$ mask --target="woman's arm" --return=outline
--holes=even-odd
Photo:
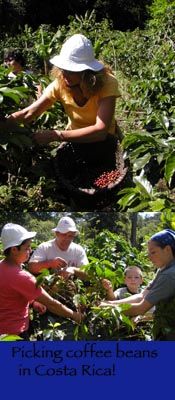
[[[52,104],[51,100],[46,97],[44,93],[42,96],[30,105],[27,107],[10,115],[7,120],[22,122],[26,123],[30,122],[45,111],[52,106],[53,102]]]
[[[153,307],[153,304],[149,303],[147,300],[143,299],[138,303],[131,303],[130,301],[126,301],[122,302],[121,300],[108,302],[102,302],[100,303],[100,307],[110,307],[114,308],[118,305],[125,303],[126,304],[130,304],[131,306],[129,309],[124,311],[124,314],[133,317],[138,315],[142,315],[144,314]],[[128,297],[127,300],[129,299]]]
[[[93,125],[78,129],[70,130],[65,130],[60,132],[59,130],[48,130],[36,133],[35,136],[36,141],[40,144],[46,144],[55,141],[75,142],[80,143],[85,143],[101,141],[105,140],[107,134],[115,111],[115,106],[116,100],[115,96],[111,96],[101,99],[100,101],[95,124]]]
[[[70,318],[75,321],[75,322],[80,323],[82,319],[82,315],[80,312],[72,310],[58,301],[50,296],[44,289],[42,289],[42,293],[36,300],[45,305],[49,311],[59,316],[65,317],[66,318]]]
[[[146,288],[142,293],[134,295],[131,296],[120,300],[112,301],[101,302],[100,305],[100,306],[105,307],[110,306],[115,308],[116,305],[125,304],[130,304],[131,306],[129,309],[124,311],[125,314],[129,316],[133,316],[142,315],[146,313],[147,311],[153,307],[153,304],[149,303],[145,298],[146,293],[148,292]]]
[[[119,300],[107,301],[101,302],[102,306],[106,306],[110,305],[115,306],[115,304],[123,304],[127,303],[131,304],[140,303],[145,297],[148,292],[149,291],[145,288],[141,293],[135,294]]]
[[[124,311],[125,314],[132,317],[139,315],[143,315],[144,314],[153,307],[153,304],[149,303],[147,300],[143,299],[140,303],[135,303],[131,304],[131,306],[128,310]]]

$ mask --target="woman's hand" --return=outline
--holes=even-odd
[[[41,315],[45,313],[47,308],[46,307],[46,306],[41,303],[37,301],[34,301],[32,305],[33,306],[33,310],[34,309],[41,314]]]
[[[74,311],[73,314],[72,318],[75,322],[79,324],[83,321],[84,317],[84,316],[81,312],[77,311]]]
[[[15,112],[8,117],[8,118],[11,122],[12,120],[14,121],[23,122],[24,124],[29,123],[37,117],[39,116],[49,108],[52,106],[52,102],[46,97],[44,93],[43,93],[40,98],[35,101],[27,107]]]
[[[42,131],[38,131],[32,135],[34,139],[38,144],[45,145],[52,142],[56,141],[60,141],[60,132],[56,130],[40,130]]]
[[[7,115],[7,120],[12,122],[13,123],[14,122],[15,124],[16,119],[18,121],[19,116],[20,118],[21,111],[16,111],[18,112],[15,112],[12,114],[8,116]]]

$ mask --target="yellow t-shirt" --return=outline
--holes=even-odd
[[[57,100],[61,102],[68,117],[68,129],[74,129],[85,128],[83,127],[94,125],[96,121],[96,118],[99,105],[99,100],[106,97],[112,96],[119,97],[120,93],[118,87],[118,83],[116,79],[112,74],[108,73],[105,83],[102,89],[96,94],[89,98],[85,105],[81,106],[77,105],[71,95],[65,90],[60,91],[59,79],[56,78],[45,90],[44,93],[54,104]],[[114,135],[115,129],[115,119],[113,115],[110,127],[108,132]]]

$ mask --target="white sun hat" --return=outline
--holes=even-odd
[[[77,234],[79,233],[78,229],[76,227],[75,223],[72,218],[68,217],[62,217],[59,221],[57,226],[51,230],[54,232],[59,232],[64,234],[68,232],[75,232]]]
[[[31,239],[36,236],[36,232],[30,232],[28,231],[23,227],[17,224],[9,223],[7,223],[2,229],[1,235],[1,239],[3,247],[4,251],[5,250],[11,247],[18,246],[25,240],[30,239]]]
[[[99,71],[103,69],[104,65],[95,59],[92,44],[90,40],[81,34],[75,34],[65,41],[62,47],[59,55],[53,57],[50,61],[52,64],[61,69],[70,71],[75,72],[80,72],[89,69],[93,71]]]

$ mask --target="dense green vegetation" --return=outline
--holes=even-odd
[[[175,29],[174,30],[175,1],[165,1],[154,0],[149,10],[149,17],[144,29],[137,29],[125,32],[114,29],[111,21],[105,18],[99,22],[94,11],[88,12],[83,16],[70,17],[68,25],[60,25],[56,27],[48,25],[40,25],[37,30],[27,26],[14,37],[8,35],[1,41],[0,52],[2,58],[4,48],[12,45],[24,50],[29,67],[38,72],[36,76],[28,77],[27,87],[23,87],[23,77],[13,81],[7,80],[7,71],[1,66],[0,72],[1,129],[0,144],[0,174],[1,178],[0,199],[0,206],[10,210],[12,206],[14,210],[51,210],[64,211],[69,207],[80,210],[93,209],[98,209],[98,205],[79,202],[75,198],[73,203],[63,196],[60,192],[54,170],[55,146],[39,147],[33,142],[31,134],[37,129],[57,126],[62,127],[66,123],[64,114],[58,103],[29,127],[25,128],[21,126],[16,133],[12,127],[5,127],[3,121],[4,116],[21,107],[35,95],[34,88],[32,82],[41,81],[44,88],[48,81],[48,76],[44,75],[49,71],[49,58],[60,50],[62,44],[66,37],[80,31],[85,34],[91,39],[94,46],[96,56],[112,66],[114,72],[119,80],[122,96],[117,105],[116,116],[125,135],[122,144],[125,154],[126,162],[130,164],[131,175],[130,180],[126,181],[120,192],[113,195],[111,202],[111,210],[150,211],[160,211],[175,208],[175,153],[174,149],[175,139],[174,131],[175,121],[175,87],[174,72],[175,68],[174,51]],[[102,210],[109,203],[109,199],[104,197],[104,204],[99,206]]]

